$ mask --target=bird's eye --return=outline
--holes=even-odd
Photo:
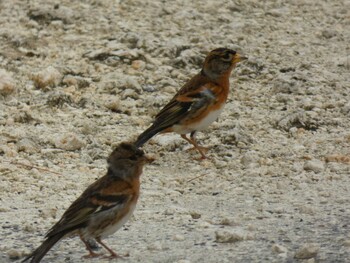
[[[222,57],[223,60],[226,61],[230,61],[232,58],[232,54],[230,53],[225,53]]]

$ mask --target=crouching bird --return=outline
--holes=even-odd
[[[145,156],[143,151],[128,143],[120,143],[110,155],[108,159],[108,169],[107,174],[96,181],[87,188],[77,200],[72,203],[70,207],[66,210],[61,219],[50,229],[41,245],[21,262],[29,261],[32,263],[40,262],[47,252],[61,239],[69,236],[78,235],[90,253],[85,258],[101,256],[98,254],[94,253],[88,240],[93,238],[110,253],[110,258],[119,257],[115,252],[102,242],[103,238],[116,232],[131,216],[134,210],[139,196],[140,182],[140,177],[144,164],[153,160]]]
[[[231,72],[239,62],[247,58],[233,50],[225,48],[218,48],[210,52],[205,59],[202,70],[184,85],[156,116],[152,125],[141,134],[140,134],[135,143],[136,147],[140,147],[156,134],[161,133],[174,132],[180,134],[182,138],[189,142],[201,155],[201,159],[206,159],[205,148],[198,145],[195,139],[195,133],[205,129],[218,118],[224,107],[229,93],[229,79]],[[190,133],[190,137],[185,136]]]

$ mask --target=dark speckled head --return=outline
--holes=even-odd
[[[153,159],[147,157],[142,150],[137,148],[134,144],[124,142],[119,144],[110,155],[107,160],[109,167],[109,175],[125,179],[139,176],[142,172],[143,165],[146,163],[149,163],[153,161]]]
[[[242,56],[237,52],[233,50],[226,48],[218,48],[213,50],[207,55],[203,67],[203,72],[208,76],[213,79],[216,78],[221,75],[226,73],[230,73],[237,63],[246,59],[248,59],[246,57]]]
[[[134,144],[123,142],[116,147],[109,157],[108,160],[109,163],[112,162],[119,160],[128,159],[133,160],[137,161],[136,160],[144,158],[144,152],[140,149],[136,148],[136,146],[132,145]]]

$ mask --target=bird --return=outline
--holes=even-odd
[[[240,62],[248,58],[231,49],[225,48],[218,48],[211,51],[205,58],[201,71],[190,79],[159,112],[156,116],[151,126],[139,135],[135,142],[136,147],[141,147],[150,139],[158,133],[163,133],[174,132],[181,135],[181,137],[190,143],[201,155],[200,159],[207,159],[205,154],[206,148],[198,145],[195,136],[197,131],[201,131],[205,129],[218,118],[226,103],[229,92],[229,78],[232,71],[236,66]],[[190,137],[185,136],[190,133]]]
[[[66,237],[75,236],[79,236],[89,253],[85,258],[90,258],[103,256],[94,252],[90,244],[89,240],[95,240],[111,254],[108,258],[114,258],[121,257],[105,244],[101,240],[119,230],[132,215],[139,197],[140,179],[144,164],[152,162],[152,158],[146,156],[142,150],[137,148],[131,143],[123,142],[116,147],[107,159],[108,167],[106,175],[105,175],[90,185],[70,206],[64,213],[60,220],[48,231],[42,244],[21,262],[29,261],[32,263],[39,263],[49,250],[60,240]]]

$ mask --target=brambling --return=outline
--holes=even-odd
[[[29,260],[33,263],[40,262],[47,252],[51,249],[53,245],[64,237],[78,235],[84,244],[89,253],[86,258],[101,256],[98,254],[94,253],[88,240],[94,239],[110,253],[110,258],[120,257],[113,250],[103,243],[101,239],[116,232],[131,216],[134,210],[139,196],[140,178],[144,164],[153,160],[145,156],[143,151],[128,143],[121,143],[110,155],[108,159],[108,169],[107,174],[99,179],[88,187],[77,200],[73,202],[63,215],[61,219],[52,227],[46,235],[45,241],[33,252],[21,262]]]
[[[201,159],[205,159],[204,147],[200,147],[197,143],[195,137],[196,132],[203,130],[216,120],[224,108],[229,92],[229,79],[231,72],[237,64],[247,58],[233,50],[225,48],[218,48],[210,52],[206,57],[201,71],[187,82],[175,95],[156,116],[153,124],[138,137],[135,143],[136,147],[140,147],[156,134],[161,133],[174,132],[180,134],[182,138],[189,142],[201,155]],[[185,136],[190,132],[190,137]]]

